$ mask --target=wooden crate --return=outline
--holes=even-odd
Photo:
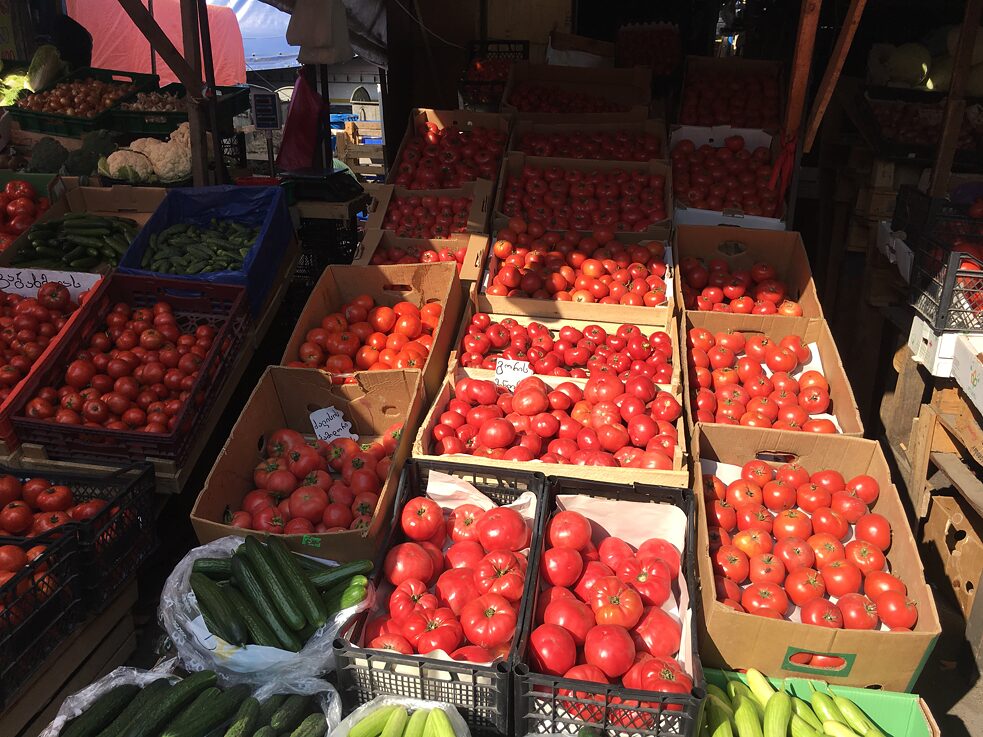
[[[365,123],[345,122],[345,130],[333,131],[336,139],[336,145],[335,156],[360,177],[369,177],[385,179],[386,174],[385,153],[385,144],[363,144],[363,139],[370,130]],[[373,131],[371,137],[379,136]]]

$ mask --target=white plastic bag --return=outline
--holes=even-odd
[[[298,653],[272,647],[256,645],[239,646],[228,643],[208,631],[189,583],[192,566],[197,558],[229,557],[245,539],[231,535],[193,549],[179,562],[166,581],[160,598],[159,619],[165,631],[175,646],[182,664],[190,671],[210,669],[236,682],[264,684],[274,681],[292,682],[313,677],[334,670],[335,664],[333,640],[355,615],[372,605],[375,591],[370,585],[365,599],[357,605],[339,612],[313,634]],[[329,566],[338,565],[329,561],[317,561]]]
[[[446,703],[387,695],[382,695],[357,708],[341,722],[335,730],[329,731],[330,737],[347,737],[351,729],[365,716],[376,708],[395,705],[402,706],[411,714],[420,709],[442,709],[447,715],[456,737],[470,737],[470,730],[466,722],[454,706]]]
[[[58,737],[66,724],[83,713],[102,696],[114,688],[125,685],[136,685],[142,688],[159,679],[166,678],[176,682],[180,678],[172,673],[177,659],[171,658],[157,665],[151,671],[127,667],[119,667],[100,679],[65,699],[51,723],[42,731],[39,737]]]

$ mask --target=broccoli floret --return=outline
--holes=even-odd
[[[82,138],[82,149],[93,152],[96,156],[96,162],[100,156],[107,156],[117,149],[114,140],[116,133],[106,130],[97,130],[85,134]]]
[[[77,176],[85,176],[92,175],[96,170],[101,154],[92,150],[87,150],[84,147],[69,153],[64,165],[64,173],[68,175]]]
[[[61,143],[50,137],[45,137],[38,141],[33,148],[28,166],[28,171],[40,173],[57,173],[68,158],[69,153]]]

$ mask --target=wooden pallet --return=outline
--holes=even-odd
[[[385,146],[381,144],[363,144],[363,139],[369,131],[363,123],[345,122],[345,130],[333,131],[336,139],[336,157],[352,170],[356,175],[385,178],[386,174],[385,157]]]
[[[65,698],[84,687],[126,662],[135,649],[136,639],[132,610],[137,598],[137,585],[135,581],[129,584],[103,613],[89,621],[51,653],[43,665],[25,684],[17,697],[0,716],[0,735],[7,737],[36,737],[54,717]]]

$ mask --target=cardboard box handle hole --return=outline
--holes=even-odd
[[[387,405],[382,408],[382,413],[387,416],[395,416],[400,414],[399,410],[396,406]]]
[[[795,462],[798,458],[797,454],[775,450],[763,450],[756,453],[754,458],[770,463],[786,464]]]
[[[950,524],[947,527],[945,538],[945,544],[950,554],[954,553],[960,542],[967,537],[967,532],[964,530],[958,529]]]
[[[797,665],[823,670],[828,672],[834,674],[847,669],[847,663],[845,659],[838,656],[812,652],[810,651],[801,650],[795,652],[788,657],[789,661]]]
[[[403,292],[408,292],[412,291],[412,286],[406,285],[398,284],[400,285],[387,285],[382,288],[386,291]]]
[[[720,242],[717,248],[718,252],[727,257],[733,257],[744,254],[747,251],[746,246],[743,242],[731,240]]]

